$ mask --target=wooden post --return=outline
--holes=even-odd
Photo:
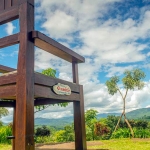
[[[15,136],[15,126],[16,118],[15,120],[16,114],[16,107],[14,107],[13,110],[13,126],[12,130],[14,131],[12,131],[14,138]],[[12,146],[12,150],[15,150],[15,139],[13,139]]]
[[[16,114],[15,133],[15,150],[33,150],[35,149],[34,144],[34,44],[32,40],[31,31],[35,30],[34,29],[34,0],[20,0],[19,11],[20,31],[20,43],[18,60],[17,73],[17,88],[16,93],[17,91],[16,98]]]
[[[75,138],[75,149],[78,150],[87,150],[86,141],[85,125],[84,110],[84,103],[83,92],[83,88],[84,87],[80,86],[80,101],[78,102],[73,102],[74,110],[74,122]],[[79,84],[78,71],[78,64],[76,62],[72,62],[72,66],[73,78],[73,82]]]

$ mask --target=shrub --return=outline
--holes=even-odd
[[[42,137],[45,136],[50,136],[50,129],[45,126],[41,126],[43,127],[38,127],[36,130],[35,134],[37,137],[42,136]]]
[[[12,129],[8,126],[1,126],[0,129],[0,143],[7,144],[11,144],[11,140],[7,139],[7,137],[12,135]]]

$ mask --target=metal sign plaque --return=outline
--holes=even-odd
[[[53,86],[53,90],[56,94],[61,95],[71,95],[71,90],[69,86],[67,85],[63,85],[65,84],[58,83],[58,84]]]

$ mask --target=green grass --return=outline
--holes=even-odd
[[[88,149],[93,149],[91,150],[98,149],[103,149],[107,150],[105,149],[112,150],[150,150],[150,139],[114,139],[110,140],[102,140],[99,142],[97,142],[101,144],[97,144],[96,145],[96,140],[95,142],[94,140],[95,146],[88,146]],[[0,144],[0,150],[11,150],[12,146],[10,145],[8,145]],[[93,141],[88,142],[90,143]]]
[[[1,144],[0,145],[0,150],[11,150],[12,148],[12,146],[11,145]]]
[[[110,140],[102,140],[100,145],[90,146],[89,145],[88,149],[101,149],[116,150],[150,150],[150,139],[114,139]]]

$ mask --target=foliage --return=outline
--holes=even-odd
[[[7,114],[9,113],[7,109],[3,107],[0,107],[0,118],[3,116],[9,115]]]
[[[107,139],[108,136],[106,135],[109,135],[110,131],[110,129],[106,124],[99,122],[98,121],[95,125],[95,135],[101,137],[103,139]]]
[[[43,136],[41,137],[46,136],[50,136],[50,129],[48,128],[44,125],[42,127],[38,127],[36,130],[35,135],[38,136]]]
[[[94,133],[95,127],[95,123],[97,122],[97,118],[96,117],[98,112],[96,110],[90,109],[91,110],[87,110],[85,113],[85,122],[88,129],[87,131],[89,132],[86,132],[87,136],[90,137],[88,136],[92,137],[92,140],[96,139],[95,138],[95,131]]]
[[[56,70],[52,69],[53,68],[49,68],[44,70],[43,69],[42,74],[56,78]]]
[[[8,126],[1,126],[0,129],[0,143],[6,144],[10,144],[11,142],[11,140],[7,139],[7,137],[12,135],[12,129]]]
[[[73,125],[68,125],[64,127],[64,130],[60,130],[55,133],[54,136],[54,141],[57,142],[63,142],[74,141],[75,140],[74,135],[73,127],[74,129]]]
[[[107,81],[106,80],[106,85],[108,89],[108,93],[112,95],[113,95],[118,92],[119,92],[123,101],[123,110],[121,116],[119,118],[115,128],[114,131],[115,132],[119,126],[120,121],[121,122],[123,116],[124,118],[124,123],[125,121],[130,130],[132,135],[132,137],[134,137],[134,133],[131,125],[126,117],[125,108],[126,104],[125,106],[126,99],[128,92],[128,90],[133,90],[137,87],[138,89],[142,89],[144,86],[144,82],[142,81],[145,77],[145,73],[142,70],[138,69],[134,69],[130,71],[128,70],[127,69],[124,73],[124,77],[122,79],[123,88],[125,89],[125,94],[123,94],[118,85],[117,85],[119,81],[119,77],[116,76],[112,77]]]

